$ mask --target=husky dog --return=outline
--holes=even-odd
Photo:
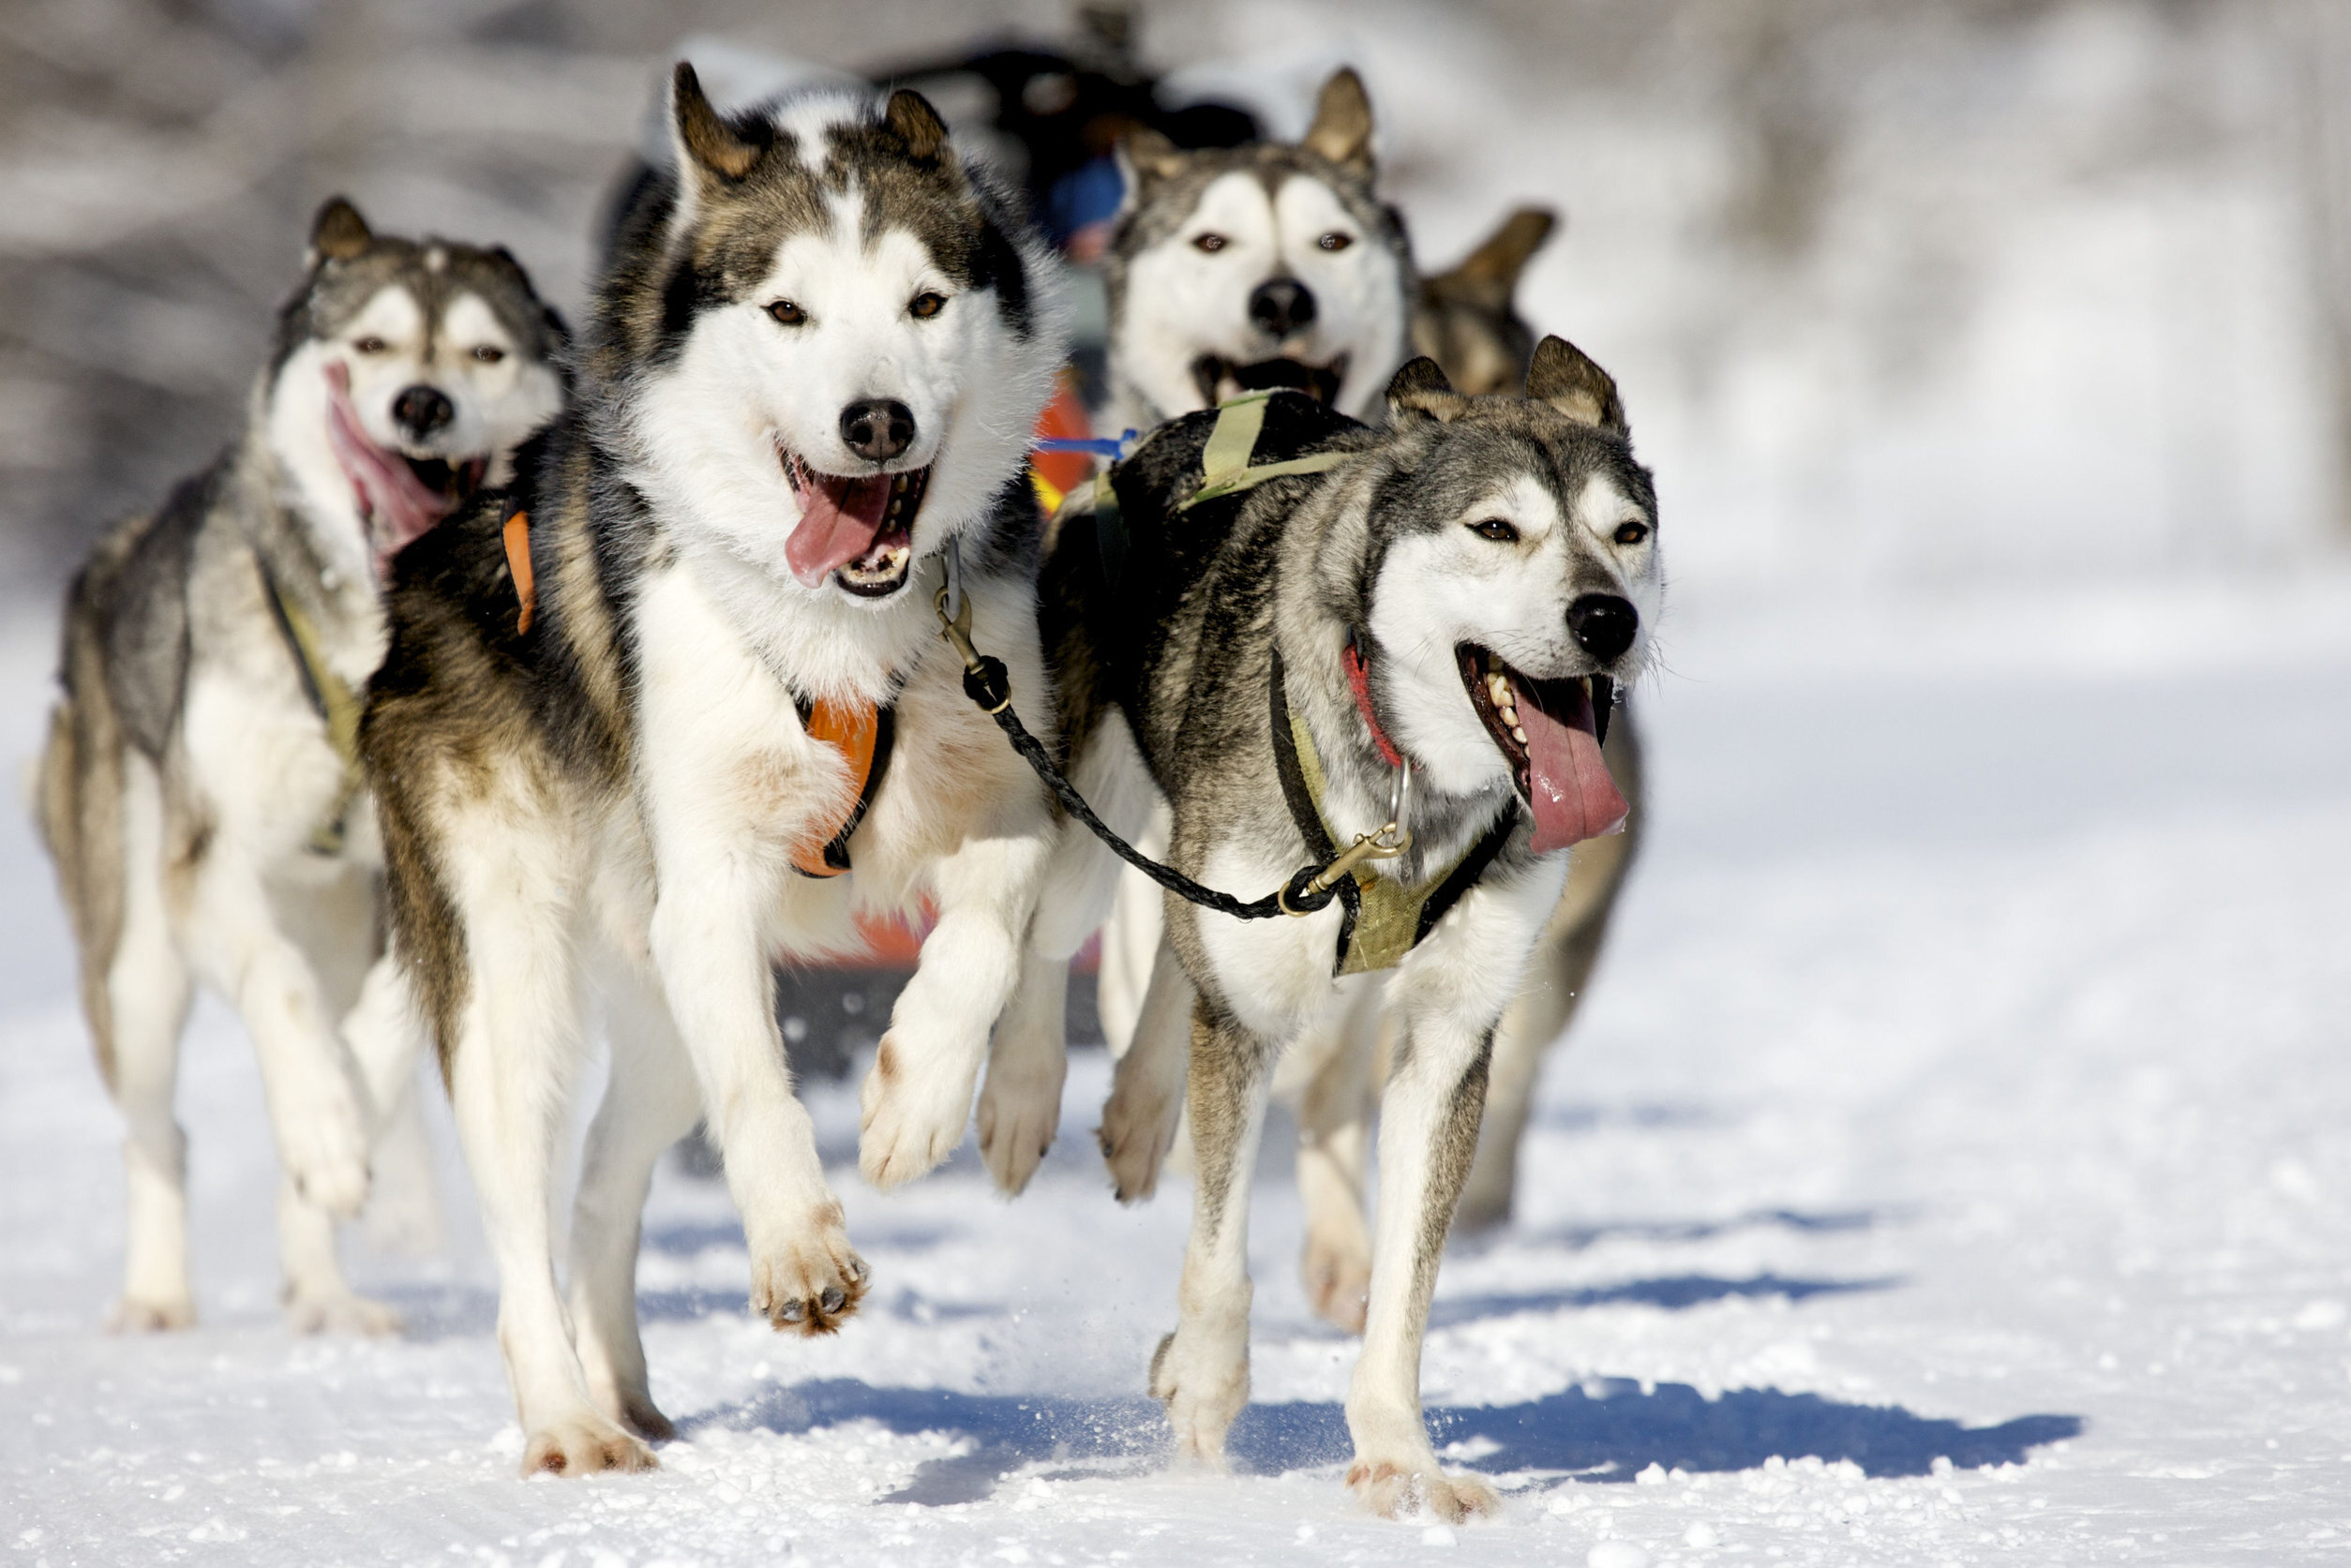
[[[780,1331],[829,1334],[857,1308],[867,1283],[789,1077],[772,1003],[772,958],[850,950],[857,911],[897,913],[927,894],[937,916],[863,1089],[862,1170],[885,1187],[922,1173],[961,1141],[991,1028],[1011,987],[1053,830],[1044,791],[963,689],[934,605],[954,561],[973,635],[1002,650],[1021,688],[1044,691],[1035,620],[1036,508],[1023,472],[1030,429],[1051,392],[1065,336],[1054,273],[1014,202],[958,152],[919,95],[814,95],[726,117],[681,63],[669,96],[675,166],[638,202],[593,306],[583,395],[513,495],[482,501],[403,558],[392,599],[393,646],[372,689],[361,739],[382,809],[397,973],[435,1036],[501,1277],[500,1339],[525,1433],[524,1471],[643,1469],[670,1426],[651,1399],[634,1304],[638,1217],[656,1156],[705,1116],[748,1234],[751,1304]],[[568,1303],[558,1296],[549,1204],[565,1108],[583,1056],[577,992],[584,974],[598,977],[612,1027],[610,1085],[590,1134],[574,1217]]]
[[[1613,382],[1563,339],[1537,348],[1523,399],[1462,397],[1430,360],[1413,360],[1388,387],[1389,428],[1371,432],[1288,392],[1176,422],[1112,472],[1116,516],[1064,512],[1044,578],[1047,638],[1056,659],[1073,769],[1115,800],[1104,775],[1139,770],[1174,806],[1170,861],[1188,876],[1243,896],[1285,887],[1352,843],[1391,857],[1327,876],[1339,899],[1307,918],[1253,924],[1166,897],[1167,933],[1193,991],[1187,1096],[1198,1177],[1177,1327],[1153,1356],[1150,1388],[1167,1405],[1181,1453],[1214,1464],[1248,1391],[1248,1187],[1270,1083],[1285,1051],[1373,992],[1398,1037],[1381,1100],[1379,1191],[1366,1341],[1346,1405],[1356,1455],[1348,1481],[1372,1507],[1391,1515],[1420,1501],[1448,1519],[1495,1505],[1483,1483],[1441,1473],[1420,1416],[1418,1349],[1442,1246],[1475,1146],[1494,1032],[1564,889],[1567,846],[1610,832],[1625,814],[1595,734],[1610,689],[1643,669],[1661,591],[1653,484],[1632,456]],[[1205,488],[1243,463],[1276,472],[1229,495]],[[1322,474],[1297,472],[1302,453],[1337,465]],[[1062,852],[1109,858],[1074,837]]]
[[[277,1206],[287,1312],[297,1328],[389,1329],[396,1320],[349,1290],[335,1255],[331,1216],[353,1213],[367,1193],[369,1121],[398,1110],[415,1058],[397,1046],[352,1073],[336,1027],[375,950],[379,849],[353,749],[357,697],[386,643],[382,587],[390,560],[480,485],[506,480],[513,449],[561,405],[562,328],[506,251],[375,235],[347,201],[323,206],[309,239],[307,277],[280,312],[274,355],[253,390],[244,434],[208,470],[182,484],[160,511],[113,529],[75,580],[67,601],[59,701],[39,773],[38,812],[79,946],[81,994],[102,1074],[127,1118],[127,1262],[116,1323],[134,1330],[184,1327],[195,1318],[186,1258],[183,1134],[172,1110],[179,1043],[193,980],[211,984],[238,1008],[256,1046],[284,1179]]]
[[[1128,133],[1119,154],[1128,190],[1104,258],[1111,324],[1109,428],[1144,428],[1247,391],[1283,386],[1304,390],[1351,415],[1371,413],[1387,375],[1406,356],[1414,272],[1400,219],[1375,195],[1371,112],[1358,76],[1341,68],[1323,87],[1315,118],[1302,142],[1185,152],[1147,127]]]
[[[1521,384],[1535,343],[1532,330],[1516,309],[1515,293],[1525,266],[1548,240],[1555,225],[1554,214],[1543,208],[1520,207],[1451,270],[1421,277],[1411,329],[1413,351],[1435,361],[1457,389],[1467,396],[1508,395]]]

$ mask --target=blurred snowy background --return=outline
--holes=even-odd
[[[1183,89],[1243,103],[1295,135],[1320,77],[1341,61],[1363,69],[1379,112],[1385,177],[1430,265],[1446,265],[1517,200],[1551,203],[1568,221],[1526,283],[1529,317],[1582,343],[1621,379],[1643,452],[1660,471],[1685,592],[1785,582],[1930,590],[2001,581],[2225,574],[2307,560],[2351,544],[2344,475],[2351,442],[2351,7],[2327,0],[1146,0],[1134,9],[1137,56]],[[104,520],[153,500],[230,431],[317,202],[348,191],[380,225],[507,242],[568,312],[582,302],[596,217],[678,39],[697,33],[861,73],[1010,36],[1068,42],[1072,0],[708,1],[656,7],[606,0],[12,0],[0,21],[0,582],[49,590]]]

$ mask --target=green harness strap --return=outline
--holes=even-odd
[[[1491,850],[1481,839],[1415,887],[1409,888],[1366,865],[1354,873],[1359,905],[1334,973],[1340,976],[1386,970],[1398,966],[1433,922],[1423,920],[1424,910],[1440,892],[1446,889],[1466,861],[1482,852],[1490,859]],[[1308,726],[1296,707],[1285,701],[1290,737],[1305,789],[1326,840],[1333,844],[1348,842],[1332,827],[1322,807],[1327,782]]]
[[[327,662],[317,628],[305,610],[283,593],[267,564],[257,556],[266,597],[292,654],[307,699],[324,724],[329,740],[343,764],[343,776],[330,814],[309,835],[308,849],[325,856],[338,856],[344,848],[347,815],[363,784],[364,776],[358,752],[357,737],[363,707],[362,699]]]
[[[1179,514],[1204,502],[1247,490],[1278,476],[1323,472],[1353,458],[1356,453],[1328,451],[1255,467],[1249,464],[1265,421],[1265,404],[1272,391],[1249,394],[1221,404],[1202,455],[1205,484],[1174,510]]]

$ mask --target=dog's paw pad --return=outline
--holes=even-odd
[[[576,1476],[608,1471],[632,1472],[658,1469],[658,1461],[647,1443],[599,1416],[580,1416],[532,1433],[527,1441],[520,1471],[527,1476],[543,1472],[562,1476]]]
[[[834,1333],[857,1311],[870,1278],[870,1268],[848,1248],[836,1219],[825,1228],[834,1233],[800,1246],[784,1248],[755,1263],[750,1302],[753,1309],[767,1318],[775,1330],[811,1337]],[[838,1217],[837,1204],[830,1212]]]
[[[1345,1483],[1369,1510],[1390,1519],[1409,1517],[1422,1512],[1451,1525],[1499,1513],[1500,1497],[1489,1484],[1474,1477],[1445,1472],[1432,1462],[1408,1463],[1357,1459],[1348,1471]]]

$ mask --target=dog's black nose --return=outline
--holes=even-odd
[[[1613,595],[1587,594],[1575,599],[1566,609],[1570,632],[1580,646],[1602,662],[1612,662],[1631,646],[1639,626],[1638,611],[1629,601]]]
[[[840,426],[843,441],[854,453],[875,462],[884,462],[904,453],[914,441],[915,426],[913,412],[903,403],[895,400],[867,399],[848,404],[842,412]]]
[[[1310,289],[1294,278],[1278,277],[1260,284],[1250,296],[1249,308],[1251,321],[1257,327],[1277,338],[1282,338],[1313,322],[1317,316],[1316,301]]]
[[[430,385],[417,384],[403,390],[393,403],[394,417],[412,439],[422,440],[449,424],[455,416],[454,405],[444,394]]]

